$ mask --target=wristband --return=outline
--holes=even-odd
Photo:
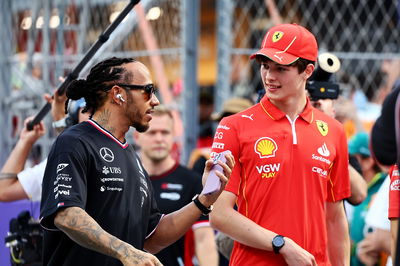
[[[66,117],[64,117],[64,118],[53,122],[52,125],[53,128],[63,128],[67,127],[66,121]]]
[[[213,205],[212,205],[209,207],[204,206],[199,200],[199,196],[198,194],[194,196],[192,200],[195,205],[197,206],[204,216],[206,216],[212,211],[213,207]]]

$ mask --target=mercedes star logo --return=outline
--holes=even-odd
[[[112,162],[114,159],[114,155],[112,151],[111,149],[110,151],[110,149],[106,147],[102,147],[99,152],[102,158],[107,162]]]

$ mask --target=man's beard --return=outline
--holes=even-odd
[[[142,133],[148,130],[149,126],[150,125],[145,125],[138,123],[134,123],[132,126],[140,133]]]

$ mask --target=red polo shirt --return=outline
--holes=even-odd
[[[260,103],[242,112],[225,118],[220,122],[215,135],[212,152],[220,152],[224,150],[230,150],[235,157],[236,163],[226,189],[238,196],[237,203],[239,212],[261,226],[276,233],[289,237],[302,247],[315,256],[318,265],[330,265],[328,261],[325,209],[325,201],[334,202],[350,196],[347,143],[342,125],[338,122],[311,106],[308,100],[304,111],[293,121],[264,97]],[[282,255],[249,247],[235,242],[230,265],[285,265]]]
[[[390,170],[389,173],[391,181],[390,180],[389,197],[389,208],[388,212],[389,218],[396,218],[400,217],[400,178],[398,169],[397,165],[393,165]]]

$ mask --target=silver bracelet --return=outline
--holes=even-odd
[[[66,117],[64,117],[64,118],[53,122],[52,125],[53,128],[65,128],[67,126],[66,121]]]

